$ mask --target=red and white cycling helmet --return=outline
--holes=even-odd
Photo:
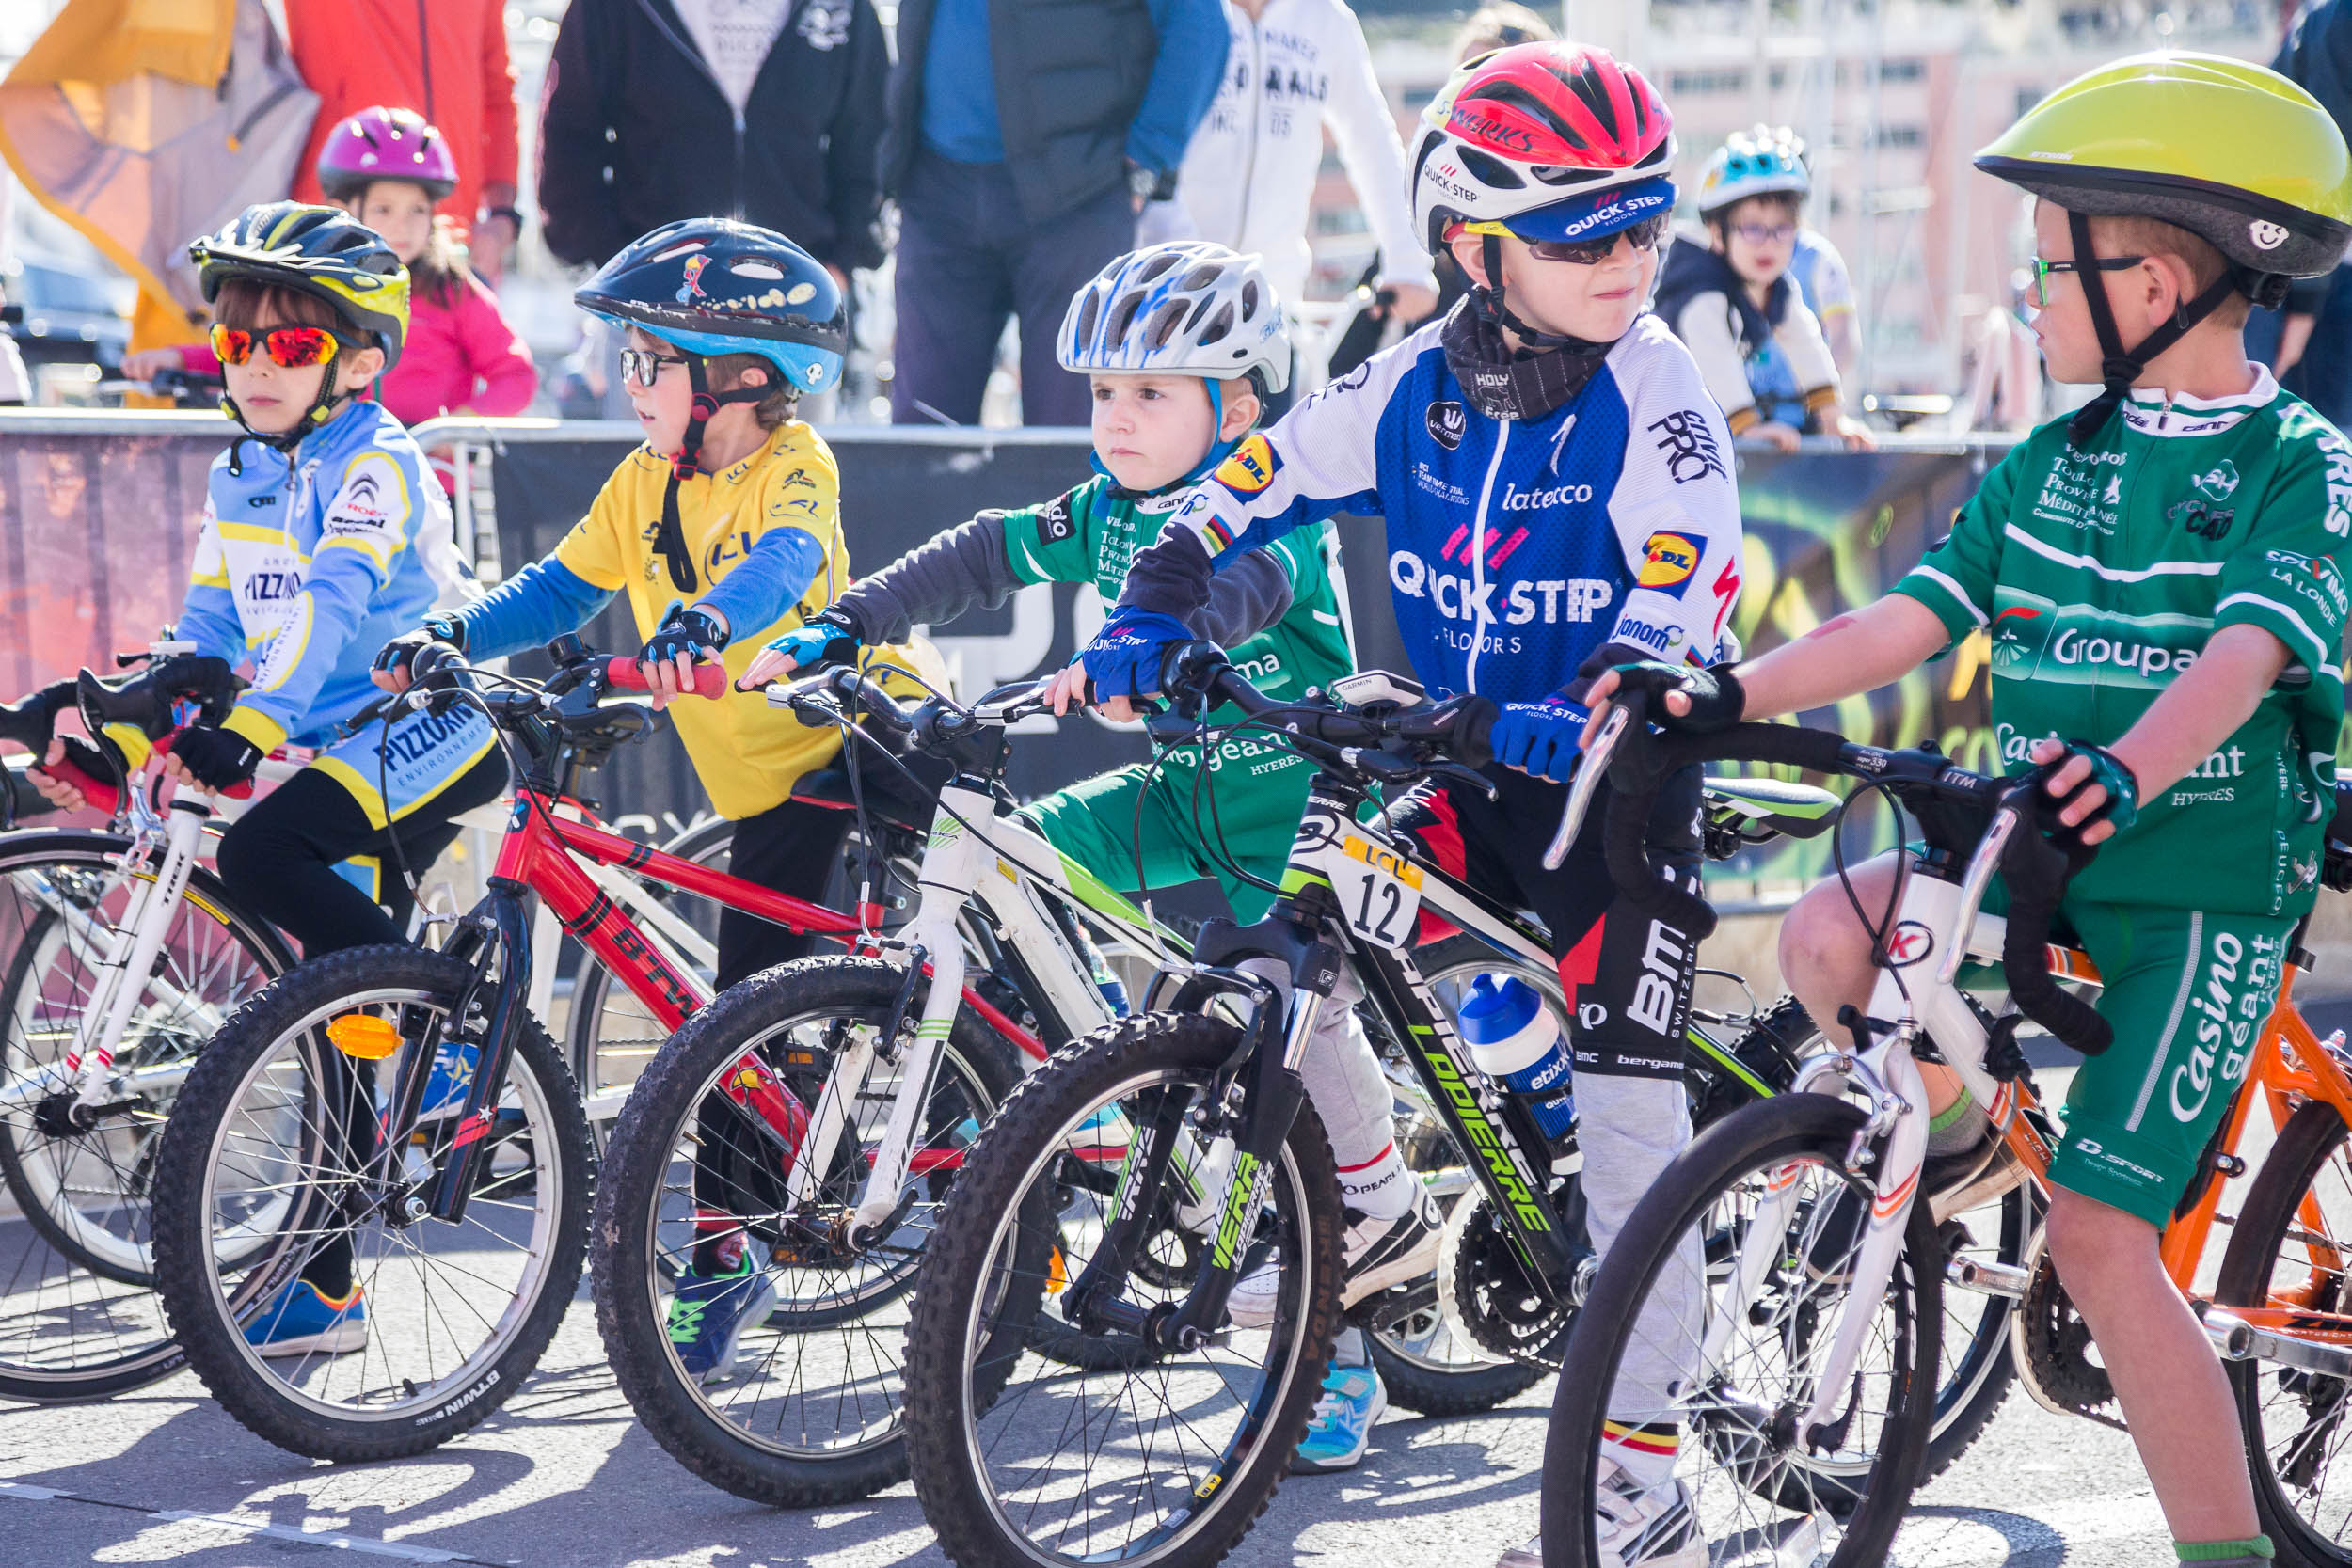
[[[1561,41],[1540,41],[1498,50],[1462,65],[1425,111],[1411,156],[1414,217],[1427,249],[1438,254],[1459,223],[1499,222],[1525,239],[1594,239],[1672,209],[1674,191],[1669,176],[1676,154],[1671,116],[1662,99],[1638,71],[1619,63],[1605,50]]]

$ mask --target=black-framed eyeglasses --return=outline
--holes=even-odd
[[[620,368],[625,380],[641,388],[649,389],[655,386],[663,369],[670,366],[688,364],[688,357],[680,356],[666,356],[656,352],[625,347],[619,351]]]
[[[2037,255],[2032,260],[2034,288],[2037,307],[2048,309],[2047,278],[2051,274],[2125,271],[2141,264],[2146,259],[2141,256],[2097,258],[2088,261],[2048,261]]]

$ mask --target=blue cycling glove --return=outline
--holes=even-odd
[[[1491,727],[1489,740],[1494,761],[1554,782],[1566,783],[1571,779],[1579,753],[1577,750],[1589,712],[1581,705],[1560,696],[1537,703],[1503,703]]]
[[[1114,611],[1083,655],[1083,663],[1098,701],[1115,697],[1136,699],[1157,695],[1164,665],[1168,650],[1200,640],[1184,624],[1174,616],[1126,606]]]
[[[765,645],[767,650],[783,653],[792,659],[797,672],[854,662],[864,641],[861,632],[850,616],[836,608],[830,608],[807,618],[801,626],[775,638]]]

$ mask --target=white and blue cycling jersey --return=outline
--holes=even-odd
[[[207,508],[177,632],[200,651],[251,668],[251,682],[226,723],[267,750],[284,740],[321,745],[342,721],[379,694],[368,676],[374,654],[391,637],[413,628],[432,608],[462,599],[465,589],[444,494],[406,430],[377,404],[355,401],[287,454],[251,440],[215,460],[209,474]]]
[[[1740,585],[1741,529],[1727,429],[1689,353],[1661,321],[1645,314],[1612,347],[1585,385],[1542,420],[1503,421],[1480,415],[1454,376],[1435,322],[1306,401],[1270,430],[1249,438],[1184,500],[1131,572],[1120,602],[1183,618],[1206,593],[1202,556],[1216,567],[1291,531],[1342,512],[1385,517],[1388,574],[1399,626],[1417,676],[1435,697],[1477,692],[1500,702],[1535,702],[1561,690],[1594,648],[1615,641],[1674,662],[1712,660]]]

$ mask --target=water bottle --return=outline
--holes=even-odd
[[[1570,1053],[1560,1024],[1536,990],[1517,977],[1481,974],[1474,980],[1460,1011],[1458,1027],[1474,1061],[1486,1074],[1519,1097],[1533,1114],[1547,1140],[1557,1141],[1572,1127],[1574,1117]]]

